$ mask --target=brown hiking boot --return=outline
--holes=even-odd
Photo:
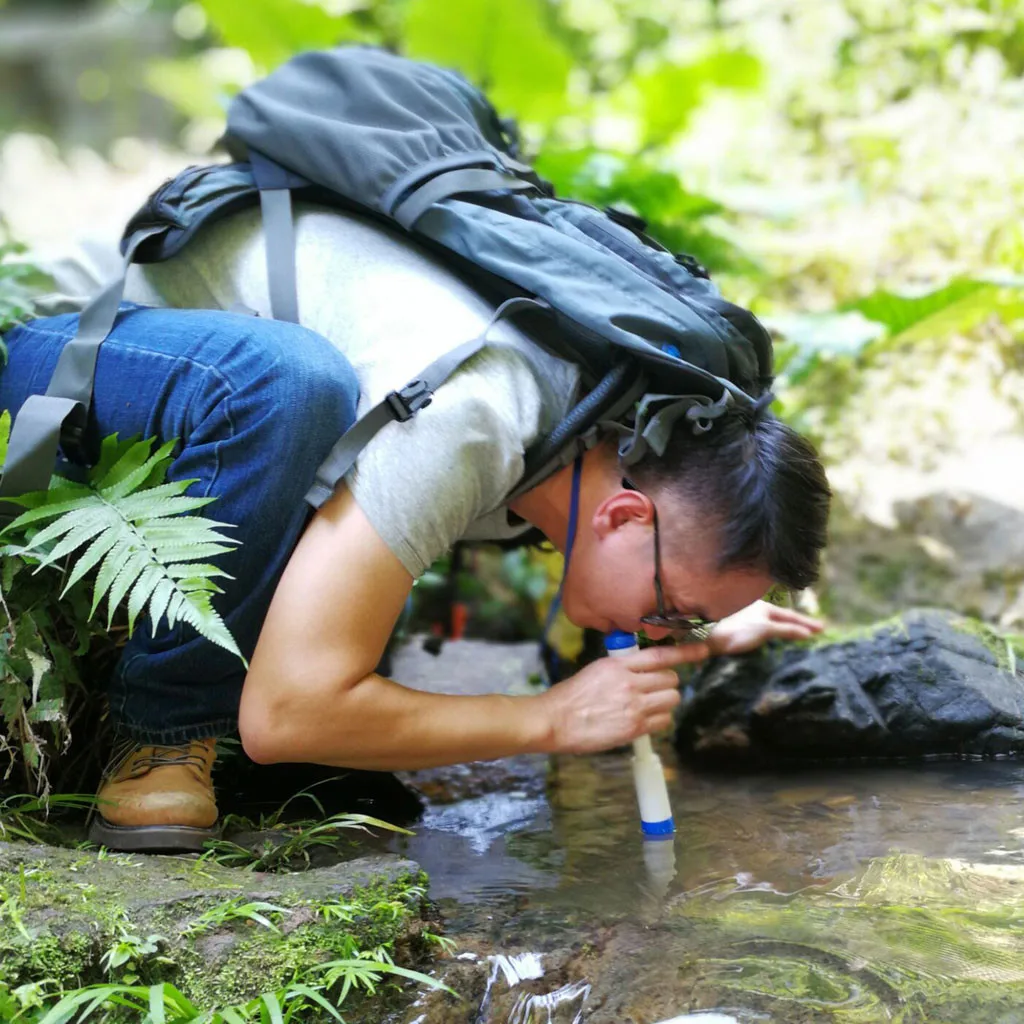
[[[117,753],[98,793],[96,810],[89,830],[89,840],[113,849],[128,851],[200,851],[205,841],[218,835],[218,814],[212,781],[212,771],[216,756],[214,738],[167,745],[143,745],[129,743]]]

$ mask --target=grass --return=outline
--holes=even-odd
[[[270,815],[261,816],[258,824],[240,816],[229,815],[224,818],[224,827],[246,829],[268,833],[259,849],[254,850],[227,840],[212,840],[206,844],[206,850],[201,859],[209,859],[224,866],[245,868],[254,871],[287,871],[309,866],[311,849],[324,846],[336,846],[344,833],[350,830],[368,832],[372,827],[407,835],[413,834],[408,830],[368,815],[345,813],[326,816],[322,804],[312,792],[304,790],[293,795]],[[284,817],[289,805],[300,799],[310,800],[321,814],[321,818],[286,822]]]
[[[117,983],[91,985],[64,992],[47,993],[48,981],[11,989],[0,981],[0,1021],[9,1024],[83,1024],[87,1021],[105,1024],[139,1021],[155,1024],[295,1024],[325,1020],[323,1014],[344,1023],[340,1008],[350,993],[359,989],[372,996],[385,976],[396,976],[455,994],[449,987],[425,974],[369,957],[332,961],[317,966],[281,989],[265,992],[246,1002],[202,1010],[168,981],[148,986]]]

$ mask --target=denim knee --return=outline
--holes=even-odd
[[[272,382],[269,389],[275,415],[285,418],[290,427],[291,447],[297,450],[324,452],[324,445],[328,450],[354,421],[359,397],[359,382],[348,360],[325,339],[298,325],[276,321],[263,321],[273,325],[266,338],[260,338],[268,359],[272,358]]]

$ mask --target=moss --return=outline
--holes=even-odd
[[[282,986],[320,962],[352,956],[354,952],[388,945],[400,963],[421,957],[427,949],[418,940],[427,877],[421,873],[377,880],[342,894],[331,882],[321,899],[310,895],[317,887],[290,886],[282,875],[282,895],[251,896],[253,875],[201,862],[116,860],[48,850],[42,857],[37,849],[0,844],[0,982],[10,987],[46,980],[52,988],[69,989],[105,980],[117,980],[130,970],[143,984],[170,981],[201,1006],[213,1007],[241,1001]],[[239,894],[248,899],[266,899],[291,911],[278,916],[279,933],[237,917],[201,935],[185,935],[186,926],[201,915]],[[155,934],[165,937],[159,951],[108,976],[101,963],[103,955],[126,936],[144,937]],[[182,898],[168,904],[167,871],[182,888]],[[334,920],[324,916],[333,906]]]
[[[277,904],[292,912],[280,921],[281,932],[240,920],[218,930],[219,935],[244,935],[225,951],[221,961],[212,966],[205,943],[197,940],[173,950],[176,967],[173,980],[189,998],[201,1006],[225,1005],[250,999],[260,993],[285,986],[291,979],[328,960],[350,958],[356,950],[365,951],[382,946],[394,947],[410,937],[410,922],[421,915],[425,875],[404,876],[392,882],[381,881],[355,890],[343,900],[353,920],[342,922],[324,920],[320,910],[334,902],[285,899]],[[417,949],[398,949],[396,959],[402,961],[426,953],[417,943]],[[298,924],[291,931],[285,930],[294,920]]]
[[[952,618],[951,625],[960,632],[978,639],[994,657],[1000,669],[1007,672],[1017,672],[1024,671],[1024,635],[1003,633],[992,626],[977,619],[958,616]]]
[[[58,979],[63,987],[74,987],[100,980],[96,964],[98,957],[98,944],[95,938],[81,932],[59,937],[53,935],[33,936],[27,940],[14,929],[15,935],[5,934],[0,941],[0,980],[12,987],[30,982]]]
[[[862,625],[838,626],[831,626],[822,632],[804,641],[798,641],[793,645],[811,649],[815,649],[836,644],[855,642],[870,639],[884,631],[906,635],[906,626],[901,616],[897,614],[888,618]]]

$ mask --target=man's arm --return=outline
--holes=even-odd
[[[673,665],[707,656],[703,645],[651,649],[629,658],[600,660],[540,697],[439,695],[414,691],[373,673],[410,590],[412,578],[376,532],[346,488],[342,487],[318,513],[303,535],[278,585],[244,685],[238,725],[247,754],[258,762],[303,761],[365,769],[398,770],[495,758],[525,752],[604,750],[668,725],[678,694]]]

